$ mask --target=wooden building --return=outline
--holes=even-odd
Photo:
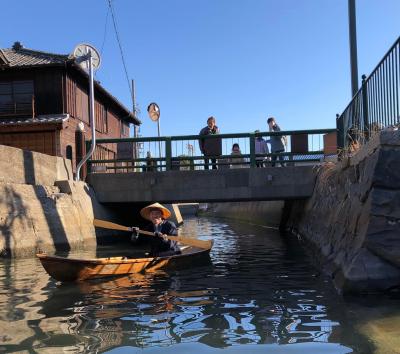
[[[85,153],[85,147],[84,140],[91,140],[91,132],[89,120],[89,78],[87,73],[83,70],[67,55],[54,54],[25,48],[17,41],[10,49],[0,49],[0,144],[16,147],[71,159],[74,172],[77,164]],[[130,124],[138,125],[142,123],[123,105],[96,81],[94,85],[96,138],[110,138],[129,137]],[[94,158],[115,158],[118,148],[114,145],[96,149]]]

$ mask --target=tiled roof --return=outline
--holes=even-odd
[[[19,67],[30,66],[56,64],[61,64],[65,63],[68,59],[68,55],[62,55],[50,53],[43,52],[29,49],[21,48],[17,49],[11,48],[6,49],[1,49],[2,53],[8,61],[6,66],[11,67]]]
[[[9,61],[6,57],[2,49],[0,49],[0,66],[3,65],[8,65]]]
[[[56,115],[46,115],[38,116],[34,118],[0,118],[0,126],[22,125],[26,125],[49,124],[59,124],[69,119],[69,114],[60,114]]]
[[[12,48],[0,49],[0,68],[25,67],[52,65],[61,65],[67,62],[74,62],[68,55],[64,55],[45,52],[24,48],[21,43],[15,42]],[[118,105],[122,110],[126,112],[126,116],[124,119],[135,124],[140,125],[141,121],[133,115],[131,111],[124,106],[121,102],[97,82],[95,82],[95,87],[100,90]],[[73,64],[82,74],[88,77],[88,73],[87,73],[77,65]]]

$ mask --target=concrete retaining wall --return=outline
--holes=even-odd
[[[316,177],[314,166],[289,166],[284,168],[271,167],[209,170],[153,172],[139,173],[122,173],[118,174],[104,173],[93,173],[88,175],[88,181],[95,191],[99,201],[103,203],[152,203],[156,201],[166,204],[173,203],[217,203],[222,202],[279,200],[288,199],[305,199],[312,195]]]
[[[58,180],[72,180],[73,178],[71,164],[69,160],[66,160],[60,157],[51,156],[44,154],[16,148],[0,145],[0,182],[7,183],[42,185],[52,186]]]
[[[0,256],[19,257],[32,256],[38,251],[45,251],[53,253],[59,250],[65,250],[86,248],[96,246],[96,236],[104,235],[107,231],[93,229],[93,217],[113,220],[113,214],[97,202],[93,191],[84,182],[73,182],[70,161],[55,157],[0,145]],[[57,182],[61,178],[63,182]]]
[[[292,202],[291,211],[286,226],[301,235],[313,244],[320,255],[325,271],[332,275],[338,288],[346,292],[370,291],[387,289],[400,285],[400,131],[385,131],[376,136],[354,156],[336,164],[328,164],[321,167],[313,195],[309,200]]]

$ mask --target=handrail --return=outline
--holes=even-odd
[[[214,164],[227,167],[237,165],[255,167],[260,164],[260,161],[283,160],[289,165],[294,163],[320,161],[325,154],[321,145],[322,135],[337,132],[337,129],[330,128],[328,129],[296,130],[273,132],[266,132],[232,133],[209,135],[193,135],[150,137],[114,138],[96,139],[96,146],[101,146],[99,153],[94,155],[89,161],[89,171],[92,165],[99,165],[98,170],[116,170],[137,171],[153,170],[164,171],[183,167],[198,168],[207,167],[206,158],[219,160]],[[268,143],[272,144],[269,138],[276,136],[286,136],[291,143],[286,147],[286,152],[279,152],[255,153],[256,137],[264,137]],[[205,156],[194,153],[199,150],[198,141],[218,138],[221,142],[216,144],[226,152],[220,152],[216,156]],[[115,150],[118,143],[131,143],[131,148],[142,147],[142,155],[134,159],[134,153],[128,158],[124,158],[125,154],[119,156],[101,153],[105,151],[111,152],[113,145]],[[240,142],[242,150],[240,163],[234,155],[230,154],[230,145]],[[154,156],[144,157],[144,143],[152,150]],[[300,140],[307,145],[306,150],[299,150],[298,144]],[[160,154],[158,142],[163,147]],[[299,137],[295,143],[295,136]],[[319,142],[319,147],[315,147]],[[189,154],[189,144],[191,149]],[[312,147],[308,150],[308,145]]]
[[[324,134],[338,131],[336,128],[329,128],[327,129],[297,130],[272,132],[244,133],[213,134],[211,135],[194,135],[170,136],[153,137],[111,138],[96,139],[97,144],[106,143],[129,142],[153,142],[164,141],[169,137],[171,141],[184,140],[214,139],[222,138],[220,139],[229,138],[248,138],[253,134],[256,136],[277,136],[292,135],[315,134]]]
[[[337,140],[338,149],[343,153],[352,149],[356,149],[358,145],[362,144],[369,140],[370,136],[377,131],[387,128],[393,125],[400,125],[400,100],[399,96],[400,90],[400,36],[394,43],[379,62],[368,77],[364,75],[362,77],[362,85],[345,108],[341,114],[337,116],[336,122],[338,131]]]

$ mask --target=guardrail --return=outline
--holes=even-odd
[[[97,139],[95,152],[88,162],[88,172],[94,173],[99,172],[133,172],[183,170],[198,170],[207,168],[205,157],[200,153],[199,140],[203,139],[209,141],[213,140],[218,151],[213,155],[207,156],[208,159],[216,159],[210,163],[210,168],[225,168],[262,167],[273,166],[275,158],[277,166],[281,161],[284,166],[304,164],[313,164],[320,163],[326,155],[336,155],[336,129],[319,129],[313,130],[224,134],[202,136],[196,135],[156,137],[125,138],[117,139]],[[256,153],[255,147],[257,139],[263,138],[267,141],[274,137],[282,137],[286,136],[287,145],[284,153]],[[239,144],[242,155],[231,155],[232,144]],[[91,141],[87,141],[88,147]]]
[[[345,109],[342,114],[337,116],[338,142],[337,140],[338,149],[342,152],[357,147],[353,145],[363,144],[376,132],[391,126],[398,126],[400,123],[399,104],[400,82],[400,36],[368,77],[362,75],[362,86]]]

